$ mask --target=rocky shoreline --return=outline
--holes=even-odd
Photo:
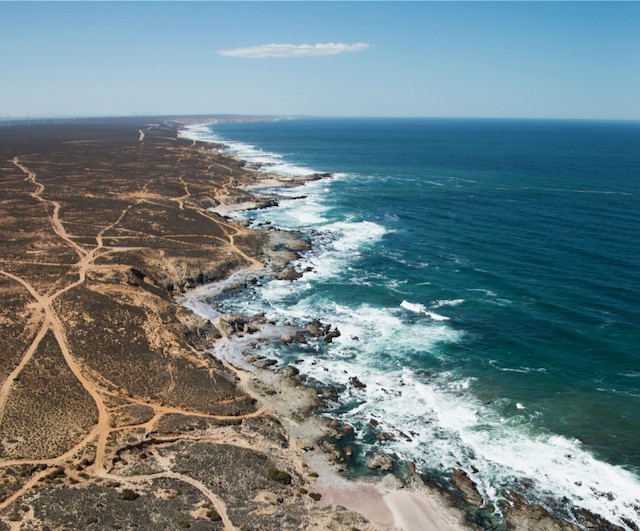
[[[524,496],[515,491],[506,491],[498,511],[482,497],[472,477],[460,468],[454,468],[449,481],[418,473],[413,463],[402,461],[397,455],[373,450],[368,455],[366,465],[369,470],[384,474],[393,472],[396,489],[401,488],[411,491],[428,491],[453,512],[457,525],[480,529],[532,529],[571,530],[588,529],[621,530],[624,529],[583,508],[572,508],[569,515],[572,521],[566,520],[567,514],[562,509],[557,513],[539,504],[528,502]],[[299,423],[310,416],[321,421],[322,428],[315,441],[306,450],[317,448],[323,452],[335,471],[342,473],[347,472],[354,450],[352,446],[344,443],[345,438],[349,439],[354,429],[352,425],[315,413],[327,409],[328,402],[338,402],[338,390],[312,380],[292,365],[277,367],[278,361],[253,353],[250,346],[263,341],[278,341],[288,345],[297,343],[306,344],[310,341],[323,341],[329,343],[341,333],[330,324],[315,320],[304,327],[282,326],[276,334],[262,331],[276,324],[266,322],[263,315],[245,316],[238,314],[227,314],[218,319],[218,327],[225,338],[245,338],[240,347],[243,356],[250,366],[243,366],[263,379],[265,371],[277,374],[283,383],[268,391],[269,395],[282,394],[281,388],[292,385],[307,388],[309,402],[298,412],[292,413]],[[315,174],[306,178],[294,179],[287,177],[268,175],[264,177],[266,184],[257,184],[250,187],[259,191],[254,202],[235,205],[225,205],[224,214],[228,215],[237,210],[259,209],[278,205],[278,196],[260,197],[260,188],[286,187],[299,185],[307,181],[330,177],[332,174]],[[268,276],[274,279],[292,281],[302,278],[304,272],[291,267],[291,262],[299,257],[296,252],[307,250],[303,243],[298,245],[293,256],[279,264]],[[376,419],[370,419],[369,428],[378,441],[385,441],[394,436],[378,429]],[[355,389],[367,387],[355,375],[348,380]],[[364,479],[364,484],[373,484],[381,479],[374,475]],[[264,279],[264,274],[244,279],[250,283]],[[626,522],[630,529],[639,529],[633,522]],[[259,225],[258,229],[273,230]],[[243,287],[237,285],[228,289]]]
[[[324,420],[305,416],[316,407],[317,396],[311,389],[266,369],[257,377],[207,353],[225,342],[224,334],[211,322],[178,305],[175,300],[219,280],[218,288],[245,281],[267,261],[281,269],[295,257],[297,243],[282,232],[258,232],[208,210],[213,206],[254,200],[242,187],[253,186],[262,177],[204,145],[178,138],[179,122],[148,118],[85,120],[65,124],[9,127],[0,130],[0,210],[0,291],[2,296],[0,348],[6,353],[0,366],[0,529],[316,529],[394,528],[396,522],[389,508],[376,517],[381,524],[369,523],[357,508],[338,507],[319,491],[334,474],[323,454],[310,449],[325,433]]]
[[[309,244],[293,234],[266,227],[257,231],[227,217],[234,208],[257,208],[277,202],[277,197],[258,198],[254,190],[277,183],[293,186],[305,179],[278,181],[202,143],[179,138],[179,127],[194,120],[156,118],[80,120],[68,124],[6,127],[0,131],[0,238],[1,349],[5,353],[0,369],[0,529],[372,529],[575,529],[538,506],[529,505],[514,492],[504,509],[505,521],[495,519],[464,471],[454,473],[454,487],[417,474],[413,465],[381,452],[368,457],[375,477],[353,482],[344,478],[352,452],[353,427],[318,414],[337,391],[308,378],[294,366],[278,367],[276,360],[261,358],[250,348],[258,341],[330,342],[340,333],[328,322],[313,321],[301,328],[271,324],[263,316],[221,315],[206,302],[226,290],[244,286],[265,274],[290,281],[302,274],[290,265]],[[584,514],[583,528],[616,529],[593,516]],[[381,439],[390,436],[372,422],[369,428]],[[365,385],[354,375],[349,383],[356,388]]]

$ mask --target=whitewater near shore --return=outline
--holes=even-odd
[[[268,340],[252,346],[252,364],[266,358],[284,369],[289,363],[315,383],[322,398],[332,397],[338,401],[324,408],[356,433],[338,437],[328,449],[329,455],[337,450],[353,475],[367,469],[363,466],[382,452],[398,465],[414,459],[425,480],[443,490],[453,503],[462,503],[468,522],[485,527],[514,525],[528,510],[560,526],[616,526],[594,515],[599,513],[632,530],[637,516],[632,508],[636,481],[631,473],[594,458],[577,440],[529,430],[520,420],[536,415],[529,400],[513,400],[511,406],[519,415],[507,422],[490,401],[482,403],[468,391],[472,379],[457,378],[454,371],[435,368],[417,369],[410,358],[442,350],[441,346],[463,344],[468,336],[456,326],[460,316],[471,305],[508,309],[511,302],[495,288],[473,286],[465,291],[442,293],[429,303],[409,292],[403,276],[420,285],[420,272],[431,264],[410,262],[397,253],[397,239],[405,240],[408,229],[396,230],[398,213],[416,215],[403,205],[394,211],[382,204],[366,215],[366,200],[375,202],[388,180],[387,193],[394,194],[395,178],[351,173],[322,173],[333,166],[304,166],[298,161],[315,159],[304,134],[314,138],[325,154],[328,140],[321,136],[324,127],[333,137],[340,127],[342,157],[350,158],[344,122],[315,121],[307,131],[304,123],[227,127],[195,126],[186,135],[215,143],[266,177],[264,184],[251,187],[272,204],[261,210],[241,213],[226,208],[225,213],[239,220],[250,219],[252,227],[269,231],[273,227],[302,231],[313,243],[286,278],[257,282],[211,301],[216,312],[239,312],[247,316],[263,313],[278,326],[289,323],[307,333],[306,340],[281,330]],[[338,330],[328,341],[309,341],[309,324],[316,318]],[[253,146],[246,140],[230,140],[218,131],[228,131],[232,138],[259,138],[268,146],[281,145],[293,155],[287,157]],[[381,266],[390,259],[402,265],[395,277],[384,276],[362,264]],[[491,370],[515,375],[548,370],[528,367],[512,368],[493,360]],[[354,123],[359,149],[371,123]],[[284,146],[286,128],[299,132]],[[242,349],[230,349],[230,355],[242,363]],[[294,188],[277,181],[308,180]],[[384,289],[389,291],[381,306],[374,301]],[[402,145],[392,144],[401,156],[407,156]],[[260,131],[272,131],[276,142]],[[444,471],[445,481],[437,470],[438,462]],[[433,181],[434,191],[445,185]],[[395,299],[396,308],[384,308]],[[548,516],[551,507],[557,517]],[[402,124],[392,124],[396,132]]]
[[[2,180],[2,251],[0,273],[3,360],[0,411],[0,528],[9,529],[81,527],[95,529],[130,528],[255,529],[411,529],[404,510],[409,507],[460,529],[460,518],[426,499],[419,501],[394,481],[385,486],[367,485],[367,496],[351,497],[352,484],[344,482],[317,447],[319,439],[335,431],[326,420],[311,416],[319,397],[294,374],[278,370],[243,370],[214,355],[238,332],[235,317],[204,319],[176,303],[206,290],[211,295],[260,274],[281,272],[308,245],[297,237],[280,231],[259,232],[210,211],[210,207],[256,201],[240,187],[255,185],[262,177],[206,145],[177,137],[178,122],[147,118],[87,120],[69,124],[2,128],[0,176]]]
[[[259,529],[488,529],[575,529],[575,525],[512,492],[498,514],[483,497],[475,478],[459,467],[448,483],[427,475],[394,449],[392,426],[369,416],[366,432],[378,438],[378,449],[365,456],[372,470],[354,482],[363,458],[359,424],[335,410],[345,389],[357,398],[378,390],[381,398],[392,396],[336,358],[331,364],[311,352],[318,348],[374,344],[375,337],[357,339],[345,320],[275,319],[267,312],[241,310],[253,288],[284,294],[305,287],[305,276],[342,268],[344,255],[358,253],[359,246],[385,234],[374,222],[334,223],[331,252],[316,260],[318,250],[295,231],[275,229],[265,218],[250,225],[236,212],[237,208],[286,206],[307,199],[308,208],[288,210],[312,223],[321,221],[325,209],[313,194],[346,175],[319,173],[298,167],[271,173],[265,161],[256,168],[223,152],[219,145],[178,137],[179,128],[193,120],[154,118],[82,120],[66,124],[0,128],[1,233],[0,280],[3,361],[0,370],[0,528],[12,529],[83,527],[94,529],[128,528]],[[454,298],[435,309],[407,299],[401,310],[436,322],[447,335],[446,320],[426,315],[425,310],[444,317],[457,303]],[[363,315],[366,326],[390,326],[401,321],[376,312]],[[586,511],[578,514],[584,525],[617,528]],[[324,384],[322,375],[332,372],[345,384]],[[288,362],[275,355],[281,347],[296,356]]]

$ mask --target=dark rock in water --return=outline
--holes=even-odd
[[[297,343],[303,344],[307,344],[307,341],[302,331],[297,331],[291,335],[286,335],[281,338],[282,342],[286,344]]]
[[[231,313],[221,316],[220,318],[218,327],[223,334],[228,336],[244,332],[249,323],[249,319],[238,313]]]
[[[284,280],[291,281],[296,280],[302,277],[303,273],[295,270],[291,268],[286,268],[275,277],[279,280]]]
[[[245,334],[252,334],[258,332],[260,329],[258,325],[264,324],[265,320],[258,313],[256,317],[250,318],[237,313],[230,313],[220,317],[218,328],[226,336]]]
[[[320,388],[319,392],[321,393],[324,399],[334,402],[338,402],[338,393],[334,388],[329,386],[325,386],[325,387]]]
[[[308,324],[305,329],[306,332],[313,337],[318,338],[321,336],[322,323],[319,320],[315,319],[315,320]]]
[[[338,337],[342,334],[340,332],[337,328],[332,331],[331,331],[325,335],[324,341],[327,343],[332,343],[333,339]]]
[[[265,359],[259,361],[255,363],[255,366],[262,369],[266,369],[267,368],[275,365],[279,362],[276,361],[278,360],[265,358]]]
[[[387,432],[383,432],[378,434],[377,433],[376,439],[380,442],[393,441],[397,440],[393,434]]]
[[[349,378],[349,381],[355,388],[362,389],[366,388],[366,384],[362,383],[358,378],[357,376],[352,376],[354,377]]]
[[[293,377],[298,375],[300,371],[295,367],[294,367],[290,365],[283,370],[283,375],[287,376],[288,377]]]
[[[475,474],[479,472],[479,471],[475,466],[471,465],[471,470],[473,474]]]
[[[371,418],[368,423],[369,427],[373,429],[373,428],[377,427],[379,423],[376,419],[372,418]]]
[[[584,508],[579,508],[572,510],[578,522],[587,529],[592,530],[590,529],[601,531],[624,531],[624,528],[611,523],[600,516]],[[630,524],[631,529],[639,529],[634,524],[633,528]]]
[[[367,461],[367,467],[372,470],[377,469],[385,471],[391,471],[393,468],[393,461],[385,452],[375,451],[373,457]]]
[[[530,504],[526,502],[522,495],[510,491],[505,494],[506,499],[511,503],[504,503],[502,508],[505,521],[508,529],[521,530],[568,531],[579,531],[580,528],[574,524],[556,517],[539,504]]]
[[[483,505],[483,499],[477,489],[476,485],[462,469],[454,469],[453,471],[452,482],[460,491],[465,499],[470,505],[479,506]]]

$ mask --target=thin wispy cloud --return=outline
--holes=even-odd
[[[219,55],[230,57],[253,58],[277,58],[300,57],[313,57],[335,55],[357,52],[365,50],[372,45],[364,43],[355,43],[351,44],[343,43],[333,43],[304,44],[267,44],[248,47],[223,50],[218,51]]]

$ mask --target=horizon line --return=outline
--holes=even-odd
[[[502,120],[507,121],[511,120],[532,121],[590,121],[613,122],[640,122],[640,118],[572,117],[490,116],[458,116],[436,115],[325,115],[303,114],[217,113],[131,113],[129,114],[102,114],[62,115],[58,114],[44,115],[0,115],[0,123],[6,126],[5,122],[27,122],[44,120],[49,121],[71,122],[80,120],[110,118],[124,118],[128,119],[143,118],[207,118],[211,117],[276,118],[305,119],[417,119],[452,120]]]

